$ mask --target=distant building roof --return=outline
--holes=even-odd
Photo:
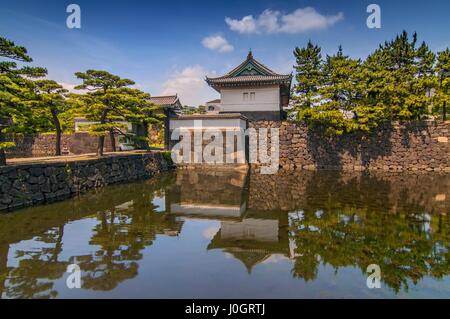
[[[221,103],[221,99],[216,99],[214,100],[212,100],[205,103],[207,104],[217,104]]]
[[[169,95],[167,96],[151,96],[149,100],[151,102],[155,104],[155,105],[159,105],[165,107],[174,106],[178,104],[181,106],[181,104],[177,95]]]
[[[206,82],[219,92],[221,87],[252,85],[260,85],[279,84],[289,88],[292,80],[292,74],[279,74],[273,71],[255,59],[254,58],[252,52],[250,51],[245,61],[223,76],[212,78],[206,77]]]
[[[248,120],[245,116],[240,113],[224,113],[220,114],[199,114],[185,115],[181,115],[176,118],[176,120],[181,120],[202,119],[239,119]]]

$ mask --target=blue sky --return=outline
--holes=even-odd
[[[418,31],[419,40],[426,40],[432,50],[437,51],[450,47],[450,1],[387,1],[339,0],[305,1],[301,0],[193,1],[132,1],[95,1],[91,0],[51,1],[12,1],[0,0],[0,35],[6,37],[27,48],[34,60],[33,64],[46,67],[49,72],[49,77],[62,83],[68,87],[78,83],[73,73],[90,69],[103,69],[120,76],[133,79],[139,88],[154,95],[178,92],[183,104],[198,105],[210,99],[217,98],[218,94],[204,83],[205,75],[221,75],[242,61],[250,48],[257,59],[279,73],[291,73],[294,61],[292,53],[295,46],[303,46],[310,39],[322,46],[323,53],[333,53],[341,43],[345,53],[353,57],[365,57],[382,42],[392,38],[404,29],[410,32]],[[371,3],[380,4],[382,29],[369,29],[366,25],[366,6]],[[67,29],[66,24],[66,8],[71,2],[81,6],[81,29]]]

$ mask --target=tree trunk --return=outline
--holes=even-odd
[[[101,157],[102,156],[104,155],[103,148],[104,150],[104,146],[105,136],[103,135],[101,136],[99,136],[98,141],[97,152],[97,156]],[[104,110],[102,113],[100,120],[100,124],[105,124],[106,122],[107,112],[108,114],[107,110]]]
[[[8,269],[7,264],[8,264],[9,244],[5,243],[1,243],[0,246],[0,274],[2,274],[2,276],[0,276],[0,297],[1,297],[5,289],[5,283],[7,275]]]
[[[3,148],[0,148],[0,166],[5,166],[6,164],[6,156],[5,152]],[[3,133],[0,130],[0,143],[4,141]]]
[[[444,100],[443,107],[443,121],[445,121],[447,116],[446,115],[446,103]]]
[[[103,152],[105,136],[99,136],[98,140],[97,155],[98,156],[100,157],[103,156],[104,153]]]
[[[54,124],[56,131],[55,151],[55,156],[61,156],[61,134],[62,134],[60,122],[57,116],[57,115],[56,111],[52,111],[52,115]]]
[[[112,150],[114,152],[118,151],[116,149],[116,145],[114,131],[112,130],[111,129],[109,133],[110,134],[110,138]]]
[[[150,148],[150,141],[147,139],[149,139],[149,126],[147,122],[144,122],[143,125],[144,136],[147,140],[144,140],[143,143],[143,147],[145,150],[149,150]]]
[[[62,241],[64,234],[64,225],[58,227],[58,236],[56,240],[55,246],[53,251],[52,262],[54,263],[58,263],[58,258],[62,251],[62,247],[63,247]]]
[[[6,164],[6,157],[4,149],[0,149],[0,166],[5,166]]]

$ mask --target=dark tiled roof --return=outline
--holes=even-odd
[[[230,77],[220,77],[222,78],[207,79],[214,83],[219,84],[235,83],[256,82],[271,82],[290,81],[291,79],[291,75],[242,75],[244,76]]]
[[[205,103],[207,104],[211,103],[218,104],[216,103],[221,103],[221,99],[214,99],[216,100],[212,100]]]
[[[247,118],[240,113],[221,113],[217,114],[203,114],[185,115],[181,115],[175,118],[175,119],[180,120],[201,119],[240,119],[247,120]]]
[[[246,60],[242,62],[242,63],[232,70],[222,77],[232,76],[236,73],[250,61],[251,62],[262,71],[267,75],[280,75],[270,69],[255,59],[254,58],[252,52],[250,51],[248,55]]]
[[[153,96],[148,100],[156,105],[165,106],[171,106],[177,103],[178,99],[178,96],[176,95],[172,95],[168,96]]]
[[[292,78],[292,74],[280,74],[276,73],[258,61],[254,59],[252,54],[253,53],[249,52],[247,59],[235,68],[223,76],[212,78],[207,77],[206,80],[208,84],[212,86],[228,84],[232,85],[236,85],[248,83],[277,84],[285,82],[289,84]],[[248,75],[244,72],[246,68],[250,63],[252,68],[257,74]]]

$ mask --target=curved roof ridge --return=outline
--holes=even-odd
[[[236,67],[224,75],[223,76],[215,77],[205,77],[212,80],[221,79],[233,77],[237,77],[235,74],[239,72],[244,67],[249,63],[252,63],[254,66],[265,74],[260,76],[289,76],[292,74],[280,74],[275,72],[254,58],[252,52],[250,51],[246,59]]]

